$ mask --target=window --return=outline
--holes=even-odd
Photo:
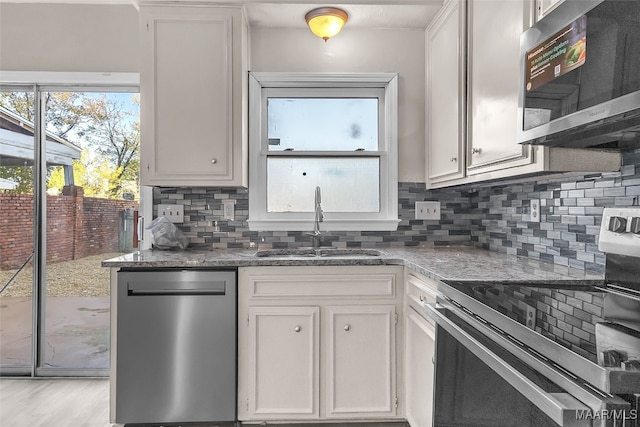
[[[249,227],[253,230],[275,230],[308,231],[313,229],[315,187],[321,188],[324,217],[322,228],[327,231],[363,231],[396,230],[399,221],[397,215],[397,76],[393,74],[320,74],[252,73],[250,77],[250,128]]]

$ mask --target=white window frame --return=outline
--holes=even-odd
[[[373,96],[379,96],[381,88],[383,92],[379,128],[379,151],[370,151],[362,152],[362,156],[377,156],[380,160],[380,211],[370,213],[324,212],[324,220],[320,227],[324,231],[396,231],[399,222],[398,215],[398,164],[397,145],[398,79],[396,73],[368,73],[346,74],[310,73],[252,72],[249,76],[249,162],[250,166],[249,181],[249,229],[259,231],[311,231],[314,225],[314,212],[267,212],[267,156],[272,155],[282,155],[282,152],[269,152],[266,119],[266,87],[272,95],[275,88],[281,88],[284,95],[289,88],[327,88],[327,95],[341,89],[345,91],[356,88],[371,88]],[[328,157],[344,157],[346,152],[323,151],[320,155]],[[297,156],[307,154],[298,152]]]

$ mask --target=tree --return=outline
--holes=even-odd
[[[30,166],[7,166],[5,167],[0,167],[0,178],[8,179],[16,183],[17,187],[11,191],[18,194],[27,194],[33,192],[33,182],[34,178],[33,173],[33,168]]]
[[[139,155],[140,135],[139,120],[131,121],[132,112],[125,110],[124,103],[104,96],[88,100],[87,107],[91,114],[88,127],[83,135],[96,151],[105,157],[114,168],[109,179],[109,193],[113,198],[121,195],[124,181],[137,181],[139,172]],[[135,106],[139,105],[139,99],[136,95],[133,99]]]
[[[138,113],[139,98],[137,94],[132,96],[128,108],[121,96],[103,93],[75,92],[46,92],[46,130],[82,148],[84,153],[79,162],[75,160],[73,167],[77,185],[87,186],[85,193],[100,197],[121,198],[123,186],[128,190],[138,187],[140,131]],[[33,122],[34,114],[34,106],[33,92],[0,92],[0,105]],[[19,183],[18,191],[23,192],[33,191],[33,172],[30,166],[20,167],[0,167],[0,177],[9,178]],[[49,172],[48,188],[63,186],[62,172],[54,168],[48,168]],[[98,183],[106,181],[103,189]]]

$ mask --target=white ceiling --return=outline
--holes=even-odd
[[[347,26],[353,28],[403,28],[412,29],[419,28],[424,29],[442,5],[442,1],[428,1],[421,4],[336,4],[332,3],[296,4],[253,3],[246,6],[249,21],[252,26],[262,27],[305,28],[306,24],[304,17],[307,12],[317,7],[328,6],[336,6],[346,11],[349,16]]]
[[[319,3],[315,0],[281,0],[274,2],[274,0],[199,0],[198,3],[221,4],[240,4],[245,5],[250,24],[257,27],[298,28],[306,28],[304,17],[307,12],[315,7],[334,6],[344,9],[349,15],[348,27],[357,28],[390,28],[425,29],[429,23],[443,4],[444,0],[342,0],[338,3]],[[133,4],[137,6],[146,2],[161,3],[181,3],[189,0],[35,0],[1,0],[6,3],[56,3],[79,4]]]

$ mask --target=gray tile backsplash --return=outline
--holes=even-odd
[[[615,173],[601,173],[548,178],[541,177],[513,182],[484,183],[437,190],[427,190],[424,183],[399,183],[399,222],[398,230],[391,232],[326,232],[323,241],[341,247],[369,247],[431,245],[471,245],[495,251],[518,255],[585,270],[600,272],[604,267],[604,255],[597,250],[597,239],[603,207],[637,205],[640,198],[640,150],[624,153],[622,171]],[[176,203],[184,205],[185,222],[180,227],[189,239],[191,247],[208,248],[250,248],[252,243],[277,247],[307,246],[311,240],[302,232],[264,232],[250,231],[247,224],[248,212],[248,190],[233,188],[163,188],[154,188],[154,205],[161,203]],[[441,202],[441,221],[415,220],[414,203],[422,200],[437,200]],[[226,199],[235,199],[235,221],[224,220],[222,202]],[[541,211],[540,223],[527,221],[531,201],[540,199]]]

